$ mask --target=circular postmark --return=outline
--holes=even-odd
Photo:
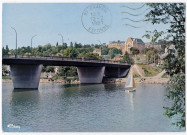
[[[111,24],[111,13],[109,9],[105,6],[102,4],[91,4],[90,6],[86,7],[82,14],[81,20],[82,22],[83,27],[89,32],[93,34],[97,34],[102,33],[109,29],[109,28]]]

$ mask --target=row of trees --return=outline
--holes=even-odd
[[[91,54],[95,48],[100,48],[102,53],[102,55],[110,55],[112,59],[113,58],[117,55],[121,55],[122,54],[121,50],[120,50],[116,48],[107,48],[107,46],[105,45],[84,45],[75,43],[74,45],[71,41],[69,48],[67,45],[67,43],[62,44],[64,45],[59,45],[57,41],[57,43],[56,46],[53,46],[49,43],[43,46],[39,45],[38,47],[32,48],[30,46],[24,47],[18,47],[17,53],[19,54],[17,55],[27,55],[25,56],[32,55],[38,55],[53,56],[57,56],[72,57],[76,57],[81,58],[81,57],[97,59],[101,59],[100,57],[96,57],[96,54]],[[5,49],[3,46],[3,55],[12,55],[16,54],[16,50],[14,49],[9,49],[7,44]]]

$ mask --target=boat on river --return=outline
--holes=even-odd
[[[134,78],[133,77],[133,73],[132,68],[128,76],[127,81],[125,85],[125,90],[128,92],[135,92],[136,91],[136,87]]]

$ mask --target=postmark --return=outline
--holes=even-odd
[[[110,11],[105,5],[101,4],[91,4],[91,5],[85,8],[82,14],[81,20],[82,22],[83,27],[89,32],[93,34],[98,34],[102,33],[106,31],[110,28],[112,20],[111,12]]]

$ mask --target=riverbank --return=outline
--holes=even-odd
[[[143,78],[135,78],[135,82],[138,83],[153,84],[164,84],[168,83],[169,79],[170,78],[159,78],[149,77],[145,77]],[[80,84],[80,81],[75,80],[73,81],[68,82],[64,80],[56,80],[52,81],[49,79],[40,79],[40,83],[54,83],[69,84]],[[128,78],[104,78],[103,81],[103,83],[125,83],[127,79]],[[8,83],[13,81],[10,79],[3,79],[2,82],[4,83]]]
[[[148,84],[167,84],[169,80],[169,78],[156,78],[150,77],[146,77],[144,78],[135,78],[135,83],[139,84],[143,83]],[[118,79],[114,78],[106,78],[102,81],[105,83],[126,83],[127,79],[128,78],[116,78]]]

